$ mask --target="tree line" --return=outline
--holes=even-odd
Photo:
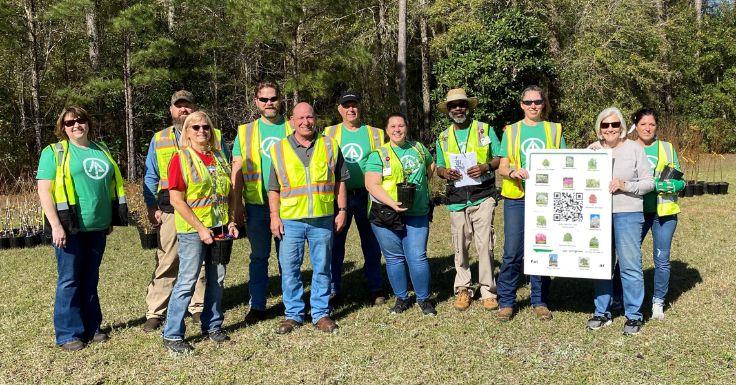
[[[146,147],[153,133],[168,125],[168,103],[172,91],[183,88],[192,91],[228,140],[233,140],[236,126],[256,117],[252,89],[259,80],[269,79],[282,84],[287,108],[302,100],[313,104],[324,126],[339,119],[334,104],[340,92],[350,89],[363,95],[365,121],[378,126],[389,112],[407,111],[413,136],[429,144],[449,122],[434,107],[450,88],[460,86],[481,100],[474,117],[492,124],[499,134],[504,125],[519,120],[518,94],[524,86],[537,83],[549,89],[554,120],[563,122],[566,139],[570,145],[585,144],[593,137],[591,126],[599,110],[614,104],[629,113],[644,105],[660,110],[669,129],[662,131],[698,151],[732,152],[736,150],[735,105],[731,101],[736,90],[736,14],[732,1],[680,0],[411,0],[116,0],[0,0],[0,70],[0,145],[0,182],[34,174],[38,151],[54,140],[52,132],[57,115],[64,105],[83,105],[95,117],[94,135],[108,143],[129,179],[141,175]]]

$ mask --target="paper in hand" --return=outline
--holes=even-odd
[[[477,165],[477,160],[475,151],[470,153],[460,154],[454,154],[452,153],[448,154],[450,163],[449,168],[456,170],[461,173],[461,179],[454,181],[455,187],[461,187],[481,184],[481,180],[478,178],[473,178],[468,175],[468,169]]]

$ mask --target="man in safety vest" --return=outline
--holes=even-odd
[[[290,122],[295,129],[294,134],[272,146],[270,150],[272,160],[269,183],[270,229],[274,237],[281,239],[279,247],[279,261],[282,271],[282,286],[285,318],[277,329],[278,334],[287,334],[305,322],[305,307],[300,269],[303,262],[305,241],[309,246],[309,254],[313,272],[310,290],[311,319],[317,329],[326,332],[333,332],[338,326],[330,317],[329,299],[330,295],[331,263],[333,233],[342,231],[346,221],[347,199],[345,182],[350,177],[336,140],[317,133],[313,108],[308,103],[299,103],[294,108]]]
[[[494,235],[493,220],[498,196],[495,184],[494,170],[498,168],[500,144],[492,127],[485,123],[470,119],[468,115],[476,108],[478,102],[476,97],[469,98],[461,87],[448,91],[445,101],[438,103],[437,107],[441,112],[446,113],[452,122],[451,126],[439,135],[436,146],[437,175],[447,181],[446,193],[447,205],[450,212],[451,230],[455,253],[454,261],[456,272],[454,283],[455,309],[462,311],[469,309],[474,294],[472,288],[472,276],[469,264],[469,247],[472,240],[478,253],[479,269],[478,283],[483,309],[492,310],[498,309],[495,280],[493,276],[493,257]],[[474,184],[459,186],[455,186],[464,174],[459,170],[464,170],[467,175],[474,179]],[[466,169],[465,159],[475,157],[475,163]]]
[[[264,81],[258,84],[255,91],[254,102],[261,116],[253,121],[239,126],[233,147],[232,179],[234,192],[241,192],[245,203],[244,211],[240,201],[235,208],[235,220],[240,223],[244,219],[246,223],[246,232],[251,248],[249,267],[249,311],[245,318],[246,324],[253,324],[265,318],[268,289],[268,261],[271,251],[271,239],[268,200],[266,190],[269,183],[269,172],[271,165],[270,147],[292,133],[291,125],[278,113],[281,107],[280,90],[276,83]],[[275,239],[277,254],[279,249],[279,239]]]
[[[342,118],[342,123],[324,128],[324,135],[333,139],[339,144],[342,155],[345,160],[350,176],[346,183],[348,198],[346,224],[344,230],[335,234],[332,252],[331,304],[334,306],[341,298],[342,270],[345,254],[345,246],[348,230],[354,217],[359,232],[364,260],[363,274],[367,280],[371,303],[375,305],[383,305],[386,299],[383,289],[383,278],[381,270],[381,251],[368,219],[368,194],[365,188],[364,177],[365,162],[371,152],[382,145],[384,141],[384,130],[361,123],[360,108],[360,97],[354,93],[349,91],[341,94],[337,108]]]
[[[149,332],[159,328],[164,319],[169,300],[178,272],[178,245],[174,217],[174,210],[169,201],[168,182],[168,166],[171,159],[180,148],[181,128],[187,116],[196,110],[193,94],[186,90],[175,91],[171,98],[170,112],[173,125],[155,133],[149,145],[145,166],[143,193],[148,213],[148,220],[155,226],[159,226],[159,247],[156,252],[156,266],[147,289],[146,302],[147,306],[146,321],[143,326],[144,331]],[[188,310],[196,324],[199,322],[204,300],[204,269],[202,269]],[[215,129],[217,143],[225,150],[220,131]]]

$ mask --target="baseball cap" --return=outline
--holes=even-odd
[[[183,100],[195,105],[193,95],[191,92],[184,90],[181,90],[174,92],[171,98],[171,105],[173,105],[178,101],[179,101]]]
[[[341,105],[352,101],[353,102],[359,103],[361,100],[359,96],[355,93],[350,91],[346,91],[341,94],[338,100],[338,104],[340,104]]]

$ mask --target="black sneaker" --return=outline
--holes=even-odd
[[[623,329],[623,334],[626,335],[634,335],[639,334],[643,326],[643,321],[639,320],[633,320],[627,319]]]
[[[390,314],[398,314],[402,313],[407,310],[412,306],[412,302],[409,298],[405,299],[397,298],[395,304],[390,310]]]
[[[163,341],[165,348],[169,350],[169,352],[175,355],[184,355],[191,354],[194,350],[192,346],[188,343],[182,340],[178,340],[174,341],[165,339]]]
[[[437,315],[437,311],[435,309],[434,305],[431,300],[425,300],[423,301],[417,301],[418,304],[422,312],[425,316],[435,316]]]
[[[213,332],[209,332],[208,335],[209,339],[215,342],[220,343],[230,340],[230,338],[223,330],[219,329]]]
[[[594,316],[588,320],[587,324],[587,328],[590,330],[597,330],[610,325],[612,324],[612,320],[608,317],[604,315],[602,316]]]

